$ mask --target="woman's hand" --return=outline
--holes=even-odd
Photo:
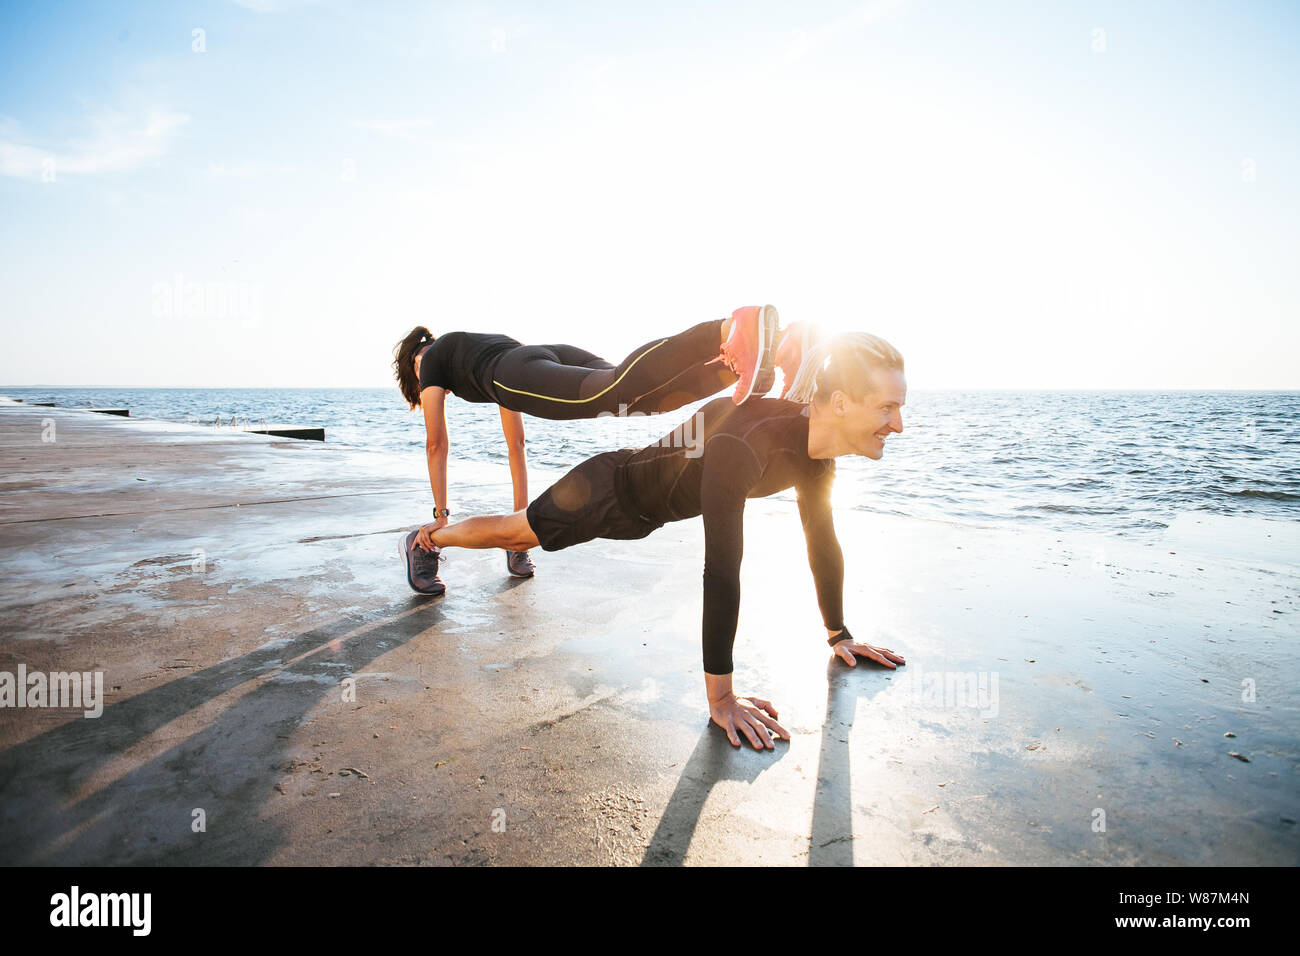
[[[448,516],[441,516],[433,522],[421,527],[414,541],[414,545],[430,552],[436,548],[432,538],[432,534],[446,526],[449,522]]]

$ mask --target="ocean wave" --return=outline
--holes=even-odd
[[[852,490],[835,498],[841,506],[901,515],[986,524],[1034,525],[1053,529],[1137,533],[1165,527],[1174,515],[1191,509],[1286,518],[1300,518],[1300,484],[1286,476],[1300,472],[1300,393],[984,393],[932,392],[911,395],[907,431],[892,438],[884,459],[841,458],[838,483]],[[133,416],[208,426],[218,418],[324,426],[327,441],[423,459],[423,419],[409,411],[394,388],[367,389],[2,389],[6,395],[67,406],[126,406]],[[528,462],[539,471],[565,470],[587,457],[612,448],[649,443],[692,415],[693,405],[654,420],[616,429],[606,423],[527,420]],[[453,475],[456,459],[502,464],[507,458],[496,407],[455,401],[448,405]]]
[[[1300,493],[1251,488],[1236,490],[1222,490],[1220,493],[1226,496],[1277,501],[1300,501]]]

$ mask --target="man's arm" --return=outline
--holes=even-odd
[[[741,439],[722,433],[710,439],[705,449],[701,493],[701,503],[705,537],[703,620],[703,647],[704,669],[707,674],[726,675],[733,671],[732,650],[737,626],[740,597],[740,569],[743,552],[743,517],[747,493],[761,475],[761,468],[753,451]]]
[[[817,478],[796,487],[800,517],[804,529],[809,565],[813,575],[818,603],[828,635],[833,638],[844,630],[843,613],[843,595],[844,565],[843,554],[835,532],[831,504],[831,490],[834,478],[834,469],[828,469]]]
[[[769,701],[748,696],[748,704],[735,696],[732,686],[732,653],[739,612],[740,590],[739,573],[743,550],[743,519],[746,494],[761,477],[761,467],[753,451],[741,440],[726,433],[710,438],[705,449],[701,501],[705,532],[705,553],[703,613],[703,655],[707,695],[712,720],[725,730],[733,746],[741,745],[737,731],[743,732],[756,749],[773,747],[769,729],[788,741],[789,735],[774,719],[778,713]]]
[[[801,519],[804,529],[810,567],[812,571],[824,624],[835,654],[851,666],[856,666],[858,656],[866,657],[892,669],[898,664],[906,664],[905,659],[889,649],[856,642],[843,621],[842,605],[844,570],[843,554],[834,529],[830,493],[835,472],[829,469],[820,477],[796,488]]]

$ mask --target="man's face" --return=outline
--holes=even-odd
[[[855,402],[845,393],[837,392],[832,397],[832,410],[836,413],[841,435],[854,453],[877,460],[883,457],[884,444],[890,433],[901,433],[903,428],[901,409],[906,399],[906,383],[903,374],[896,370],[876,370],[872,376],[874,388],[859,402]]]

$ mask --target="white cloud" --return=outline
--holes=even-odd
[[[320,1],[318,0],[233,0],[236,4],[257,13],[267,13],[280,12],[295,6],[302,6]]]
[[[887,18],[902,8],[907,0],[871,0],[842,17],[826,22],[807,30],[797,28],[793,33],[791,49],[786,54],[787,61],[801,58],[815,48],[844,34],[852,32]]]
[[[104,113],[92,120],[89,135],[57,145],[42,145],[24,133],[16,122],[9,120],[0,123],[0,175],[29,180],[40,180],[43,176],[92,175],[101,173],[130,171],[153,161],[165,153],[179,130],[190,118],[185,115],[155,109],[141,121],[132,122],[120,113]]]
[[[213,162],[209,162],[206,171],[207,177],[215,179],[239,179],[246,180],[254,178],[260,174],[261,168],[258,164],[246,162],[229,164]]]
[[[418,118],[414,119],[386,120],[376,120],[360,121],[355,125],[360,129],[377,132],[386,135],[404,139],[409,138],[409,134],[417,130],[427,128],[432,125],[432,121],[426,118]]]

